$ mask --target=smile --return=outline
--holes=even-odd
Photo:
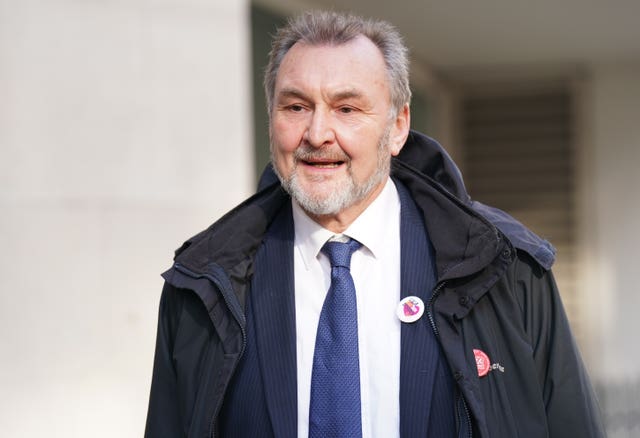
[[[320,169],[327,169],[336,168],[345,163],[343,162],[345,161],[327,162],[319,162],[307,161],[303,161],[304,164]]]

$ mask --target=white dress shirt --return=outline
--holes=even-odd
[[[352,255],[351,271],[356,291],[360,366],[362,424],[363,438],[376,437],[392,438],[399,437],[400,323],[395,314],[396,307],[400,299],[400,200],[394,183],[389,179],[381,193],[349,227],[343,234],[360,242],[363,246]],[[330,276],[331,268],[328,258],[320,251],[325,242],[335,235],[309,218],[297,203],[293,202],[293,214],[295,234],[294,249],[295,297],[297,350],[298,438],[307,438],[310,400],[310,388],[317,326],[325,297],[331,282]]]

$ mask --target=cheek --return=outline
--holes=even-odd
[[[281,121],[274,120],[272,127],[272,143],[275,148],[274,153],[282,156],[293,153],[300,143],[301,139],[301,134],[289,123],[285,123]]]
[[[276,123],[272,125],[271,150],[272,160],[279,173],[286,178],[289,176],[293,168],[293,155],[297,147],[298,142],[295,139],[295,135],[285,126],[281,126]]]
[[[357,176],[361,178],[365,178],[377,170],[379,162],[378,137],[361,135],[346,139],[341,143],[343,151],[352,159],[352,172]]]

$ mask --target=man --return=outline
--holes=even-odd
[[[155,362],[146,433],[146,437],[267,437],[271,436],[418,437],[597,437],[603,435],[594,397],[575,345],[550,271],[553,255],[550,247],[501,211],[470,201],[456,167],[435,142],[410,130],[408,66],[407,52],[398,33],[388,24],[335,13],[307,13],[289,22],[276,36],[264,80],[270,120],[272,163],[278,180],[265,175],[262,190],[178,249],[173,267],[164,274]]]

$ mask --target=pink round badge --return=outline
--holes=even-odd
[[[481,350],[475,348],[473,351],[475,359],[479,377],[483,377],[483,376],[487,375],[490,370],[491,366],[490,364],[490,360],[487,354]]]
[[[412,323],[416,321],[421,318],[424,312],[425,308],[423,301],[419,297],[415,296],[408,296],[400,301],[396,310],[396,315],[402,322],[407,323]]]

